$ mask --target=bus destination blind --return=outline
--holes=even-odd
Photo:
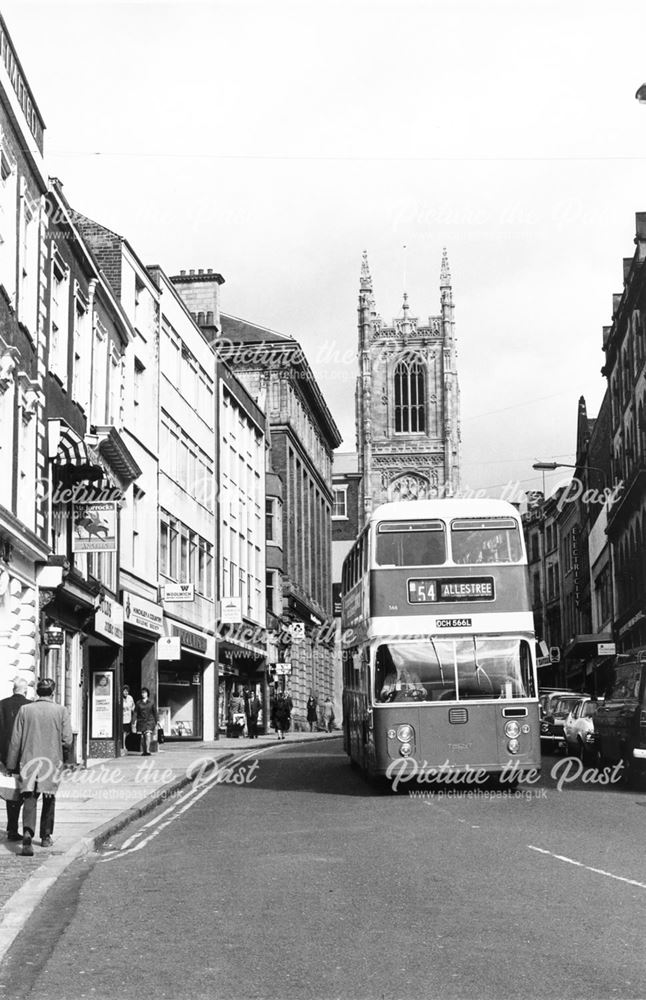
[[[425,578],[408,580],[408,602],[412,604],[443,603],[483,601],[491,601],[495,599],[494,577],[470,577],[468,578],[451,578],[443,579]]]

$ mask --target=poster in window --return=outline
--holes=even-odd
[[[109,671],[93,672],[92,679],[92,739],[113,739],[113,672]]]

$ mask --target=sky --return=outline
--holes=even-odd
[[[439,280],[442,249],[447,248],[453,281],[461,403],[462,489],[511,496],[544,485],[533,461],[574,462],[578,398],[584,395],[589,418],[596,416],[605,390],[601,328],[611,322],[612,294],[622,290],[622,259],[634,253],[635,213],[646,209],[646,109],[633,96],[646,77],[646,5],[638,1],[552,0],[236,0],[37,3],[30,0],[0,0],[0,6],[46,124],[45,149],[48,172],[62,180],[71,206],[125,236],[143,261],[175,274],[181,269],[211,267],[223,275],[222,310],[293,336],[301,343],[344,439],[341,451],[353,451],[359,273],[362,251],[367,250],[378,311],[387,322],[400,315],[404,290],[409,293],[410,315],[425,319],[440,312]],[[563,470],[545,476],[548,493],[570,476]]]

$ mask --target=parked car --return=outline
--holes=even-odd
[[[646,775],[646,650],[632,655],[629,659],[619,658],[614,666],[604,701],[599,707],[595,717],[595,747],[600,767],[614,765],[620,761],[624,763],[624,777],[627,783],[636,783]]]
[[[594,720],[599,704],[597,700],[587,696],[582,696],[572,708],[564,723],[564,735],[567,753],[581,758],[584,763],[591,762],[596,758],[595,745],[595,739]]]
[[[583,697],[581,693],[570,689],[560,688],[547,688],[541,687],[539,690],[539,711],[541,720],[547,714],[549,714],[551,706],[558,697],[571,695],[578,697]]]
[[[540,739],[542,752],[559,752],[565,749],[564,725],[567,717],[570,712],[582,697],[590,697],[580,693],[569,691],[553,691],[546,694],[542,707],[540,726]]]

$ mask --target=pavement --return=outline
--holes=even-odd
[[[218,762],[222,767],[242,754],[248,755],[250,751],[338,737],[338,730],[332,734],[289,732],[284,741],[278,741],[275,734],[261,735],[255,739],[241,738],[223,738],[212,742],[164,743],[158,752],[144,758],[138,753],[129,753],[117,758],[88,761],[87,768],[69,769],[62,779],[56,799],[56,814],[52,848],[41,848],[38,836],[34,840],[34,857],[23,857],[20,853],[22,844],[7,841],[4,807],[0,801],[0,961],[47,891],[72,862],[96,850],[127,825],[176,795],[194,780],[193,769],[201,770]]]

